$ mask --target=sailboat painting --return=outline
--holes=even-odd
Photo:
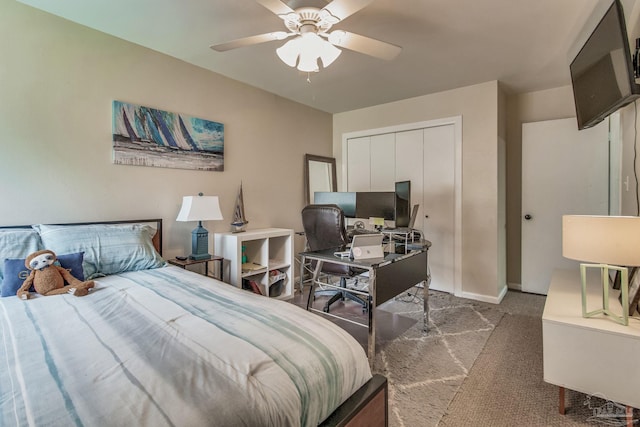
[[[117,164],[203,170],[208,171],[224,171],[224,125],[216,122],[114,100],[112,109],[113,163]]]

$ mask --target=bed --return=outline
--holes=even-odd
[[[346,332],[330,322],[289,303],[265,298],[182,268],[167,265],[161,257],[162,219],[114,222],[0,227],[1,294],[9,294],[15,273],[11,268],[36,249],[51,249],[58,255],[79,255],[82,268],[61,266],[96,282],[88,296],[61,295],[48,297],[36,295],[25,301],[15,296],[0,297],[0,425],[169,426],[270,426],[387,425],[387,379],[371,373],[363,348]]]

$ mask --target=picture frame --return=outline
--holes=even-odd
[[[628,289],[629,316],[632,316],[636,311],[640,302],[640,267],[632,267],[630,269],[628,282],[629,290]],[[618,298],[622,304],[622,293]]]

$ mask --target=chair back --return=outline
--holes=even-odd
[[[346,245],[348,241],[346,231],[344,214],[341,208],[336,205],[330,204],[311,204],[303,208],[302,213],[302,221],[307,243],[307,249],[313,251],[341,247]]]
[[[311,204],[302,209],[302,221],[306,239],[307,250],[312,251],[334,248],[344,248],[348,242],[345,223],[344,213],[341,208],[336,205],[330,204]],[[335,275],[348,276],[354,275],[355,271],[347,266],[333,263],[323,263],[322,272]],[[315,262],[312,262],[312,266],[315,266]]]

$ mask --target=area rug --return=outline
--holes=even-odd
[[[381,342],[374,366],[374,371],[386,376],[389,382],[389,396],[390,410],[389,425],[393,427],[426,426],[436,426],[463,382],[495,327],[504,314],[496,306],[453,297],[448,294],[431,292],[429,332],[425,334],[422,330],[422,302],[420,298],[401,298],[383,305],[381,309],[412,318],[418,321],[400,336],[388,342]]]

